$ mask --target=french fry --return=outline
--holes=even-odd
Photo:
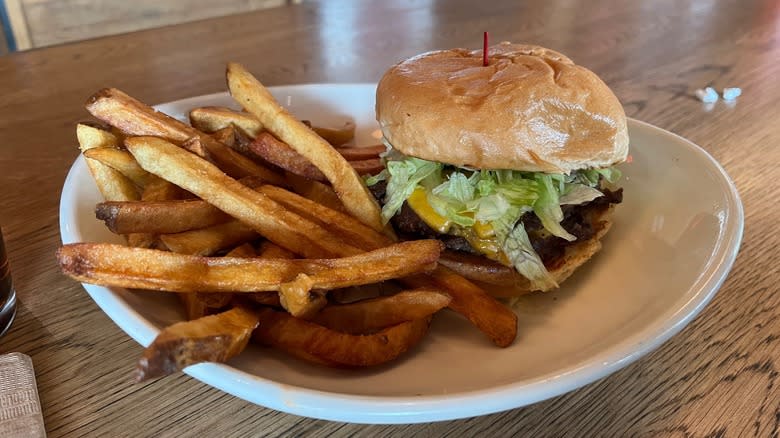
[[[231,125],[220,130],[212,134],[218,141],[222,142],[243,155],[255,160],[259,159],[249,149],[249,145],[253,139],[251,138],[240,129],[231,124]],[[261,164],[265,165],[269,164],[264,160],[260,160]]]
[[[236,132],[235,125],[231,124],[227,126],[216,131],[211,134],[216,140],[235,150],[236,148]]]
[[[170,201],[146,201],[104,202],[97,204],[95,211],[97,219],[104,221],[109,230],[117,234],[140,233],[169,234],[195,230],[227,222],[233,218],[218,209],[202,201],[196,200],[172,200]]]
[[[257,136],[248,146],[248,150],[253,154],[289,172],[306,178],[323,182],[328,181],[320,170],[316,167],[308,160],[285,143],[277,139],[271,134],[267,132],[261,132]]]
[[[285,143],[279,140],[267,132],[261,132],[255,139],[248,144],[247,148],[250,153],[286,171],[305,178],[322,182],[328,181],[324,174],[308,160]],[[360,175],[371,175],[379,173],[384,167],[378,157],[351,161],[347,162]]]
[[[238,246],[233,249],[226,254],[225,257],[229,257],[250,258],[259,257],[254,247],[249,243],[245,243]],[[272,257],[275,258],[289,258],[287,257]],[[268,258],[273,258],[271,257],[265,257]]]
[[[279,185],[284,185],[284,180],[278,173],[256,163],[217,141],[210,136],[195,129],[136,100],[119,90],[111,88],[107,88],[99,91],[88,99],[86,107],[91,114],[102,121],[118,128],[128,135],[141,136],[147,135],[165,138],[180,144],[194,137],[198,137],[213,160],[227,173],[235,177],[241,177],[253,175],[261,177],[268,182]]]
[[[417,320],[425,318],[448,306],[451,300],[449,296],[434,290],[416,289],[400,292],[393,295],[364,300],[349,304],[327,306],[318,312],[311,321],[333,330],[351,334],[366,334],[405,322]]]
[[[150,173],[149,172],[140,200],[149,202],[180,199],[185,197],[189,194],[180,188]],[[148,248],[158,247],[158,238],[154,234],[146,233],[141,233],[139,234],[132,234],[128,235],[128,243],[132,246]]]
[[[108,147],[103,147],[99,148],[93,148],[83,152],[84,156],[89,159],[96,160],[116,170],[131,180],[137,186],[143,188],[146,184],[151,175],[140,167],[130,153],[124,150]]]
[[[119,171],[96,160],[85,156],[85,160],[98,188],[106,201],[135,201],[139,199],[140,195],[134,183]],[[82,153],[99,149],[113,149],[117,147],[117,138],[109,132],[86,124],[78,124],[77,129],[77,135]],[[146,234],[130,234],[125,236],[129,245],[135,247],[147,248],[153,246],[155,242],[154,236]]]
[[[207,107],[196,108],[190,111],[189,117],[191,125],[202,132],[215,133],[233,124],[250,137],[255,138],[263,129],[263,125],[254,115],[224,107],[211,106]],[[354,122],[346,122],[343,127],[335,129],[308,125],[321,137],[335,147],[340,146],[354,139],[355,127]]]
[[[242,107],[257,117],[267,130],[286,143],[314,164],[329,180],[347,210],[362,222],[376,230],[380,231],[384,229],[381,219],[379,206],[357,173],[335,149],[319,136],[296,119],[277,103],[268,90],[242,66],[236,63],[228,63],[227,80],[231,94]]]
[[[350,147],[338,148],[336,149],[346,160],[351,161],[379,158],[379,155],[385,152],[387,148],[383,145],[373,145],[375,146],[357,147]]]
[[[253,330],[258,326],[259,316],[255,311],[239,306],[222,313],[203,317],[196,320],[176,323],[163,329],[145,350],[137,365],[135,377],[138,382],[174,373],[190,365],[203,362],[225,362],[243,351],[251,337]]]
[[[337,367],[364,367],[378,365],[392,360],[414,347],[422,338],[427,331],[429,324],[429,318],[420,319],[399,324],[369,335],[354,335],[335,331],[311,322],[293,317],[287,313],[262,308],[259,312],[261,321],[253,335],[253,339],[305,360]]]
[[[419,275],[403,278],[402,283],[419,288],[437,288],[449,294],[453,298],[448,307],[464,316],[491,339],[496,346],[507,347],[514,341],[517,333],[517,315],[510,309],[495,299],[482,289],[444,266],[438,266],[436,270],[428,276]]]
[[[354,256],[334,259],[277,259],[210,257],[200,257],[150,249],[132,248],[123,245],[96,243],[80,243],[64,245],[57,253],[60,265],[64,273],[81,282],[119,287],[176,292],[249,292],[278,291],[281,284],[291,282],[300,274],[305,274],[311,278],[311,289],[324,290],[374,283],[428,271],[434,268],[440,252],[440,243],[431,239],[405,242]]]
[[[289,211],[267,197],[247,187],[227,176],[212,164],[164,140],[153,137],[134,137],[126,140],[127,147],[143,168],[193,193],[223,211],[249,225],[265,237],[281,246],[298,254],[311,258],[358,254],[360,250],[336,238],[320,226]]]
[[[220,107],[212,106],[208,107],[196,108],[190,111],[189,118],[192,126],[203,132],[210,133],[214,133],[229,126],[234,125],[239,128],[250,137],[254,138],[257,134],[263,130],[263,127],[259,120],[251,114],[233,110],[225,107]]]
[[[211,157],[208,151],[201,140],[196,137],[194,137],[187,140],[182,143],[182,148],[202,158],[214,163],[214,161]]]
[[[160,240],[170,251],[181,254],[204,256],[211,255],[221,250],[236,246],[260,237],[252,228],[236,220],[230,221],[200,229],[171,234],[163,234],[159,236]]]
[[[129,246],[133,247],[142,248],[152,248],[156,246],[157,238],[153,234],[141,233],[135,233],[126,235],[127,241]]]
[[[286,177],[292,191],[304,197],[334,210],[342,212],[346,212],[346,208],[331,187],[320,182],[307,179],[291,173],[287,172]]]
[[[159,201],[183,199],[192,195],[179,187],[155,175],[150,174],[154,178],[150,178],[143,190],[141,197],[141,201]]]
[[[291,259],[295,258],[295,254],[269,241],[263,241],[260,245],[257,251],[257,257],[269,259]]]
[[[372,158],[370,159],[349,161],[350,166],[352,166],[358,174],[362,176],[367,175],[375,175],[381,172],[384,168],[384,167],[379,158]]]
[[[257,257],[267,259],[295,259],[295,254],[269,241],[263,241],[260,245],[257,251]],[[247,294],[246,297],[256,303],[269,306],[277,307],[281,307],[281,301],[278,293],[260,292]]]
[[[280,285],[278,294],[282,307],[292,315],[298,318],[309,319],[327,304],[327,300],[323,293],[311,292],[316,284],[314,279],[305,273],[300,273],[291,281],[283,283]]]
[[[227,293],[218,293],[198,292],[196,293],[181,293],[177,295],[184,305],[189,320],[197,319],[207,315],[217,313],[230,304],[233,298],[233,294]],[[250,244],[244,244],[235,248],[226,254],[226,257],[255,257],[254,250]]]
[[[345,123],[343,127],[334,129],[332,128],[319,127],[313,124],[311,128],[314,132],[334,147],[339,147],[349,142],[354,139],[356,125],[351,121]]]
[[[186,317],[188,321],[196,320],[212,313],[213,312],[209,312],[210,309],[204,301],[199,298],[197,293],[181,293],[177,295],[184,308]]]
[[[275,186],[263,185],[257,190],[290,210],[322,225],[336,233],[346,241],[352,242],[355,246],[365,249],[372,249],[393,244],[392,240],[386,236],[375,231],[349,215],[329,208],[296,194]]]
[[[83,152],[90,149],[97,148],[119,148],[120,144],[117,137],[107,130],[100,127],[102,125],[84,122],[77,124],[76,132],[81,151]]]
[[[127,201],[139,199],[139,193],[132,181],[116,170],[96,160],[85,157],[85,160],[99,190],[105,199],[109,201]],[[88,150],[96,148],[117,148],[117,138],[108,132],[85,124],[77,124],[77,136],[82,153]]]

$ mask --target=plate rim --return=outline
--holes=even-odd
[[[372,424],[403,424],[458,419],[488,414],[521,407],[563,394],[598,380],[627,366],[660,346],[690,323],[712,299],[727,277],[739,252],[744,226],[744,210],[735,185],[721,165],[701,147],[683,137],[645,122],[628,117],[629,131],[632,125],[671,139],[691,150],[714,169],[725,191],[727,202],[724,239],[719,240],[707,265],[688,291],[694,291],[687,303],[672,311],[663,313],[654,325],[659,328],[649,333],[640,332],[614,347],[610,353],[585,359],[580,367],[563,373],[540,376],[530,383],[514,383],[443,395],[413,396],[367,396],[324,391],[282,383],[252,374],[225,364],[206,363],[187,367],[184,372],[204,383],[252,403],[287,413],[328,420]],[[148,346],[159,331],[153,324],[136,311],[115,292],[113,288],[82,284],[93,300],[114,323],[141,345]],[[83,241],[83,236],[71,226],[77,212],[72,200],[76,193],[73,181],[80,172],[87,171],[84,159],[80,154],[70,168],[62,189],[59,209],[60,235],[63,243]],[[274,86],[270,90],[332,87],[376,87],[376,83],[310,83]],[[180,105],[230,95],[226,92],[218,92],[166,102],[157,105]]]

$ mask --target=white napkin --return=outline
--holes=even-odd
[[[21,353],[11,353],[0,356],[0,437],[11,438],[22,437],[45,438],[46,434],[40,404],[32,361],[30,357]]]

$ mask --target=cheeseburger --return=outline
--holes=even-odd
[[[622,191],[614,186],[621,173],[612,166],[626,160],[629,143],[625,113],[614,93],[595,74],[561,54],[538,46],[502,43],[489,49],[489,65],[482,66],[482,51],[458,49],[429,52],[410,58],[389,69],[378,84],[376,95],[376,113],[388,151],[383,156],[385,170],[366,181],[382,205],[383,220],[392,222],[399,234],[407,238],[438,237],[449,249],[442,263],[506,296],[553,289],[600,249],[600,240],[609,228],[612,206],[622,201]]]

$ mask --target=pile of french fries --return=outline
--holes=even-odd
[[[514,312],[465,278],[438,264],[442,246],[435,240],[397,242],[392,230],[382,225],[379,208],[360,176],[381,171],[379,156],[384,147],[344,147],[354,137],[354,124],[338,129],[320,128],[296,119],[278,104],[268,90],[241,65],[232,63],[226,68],[229,92],[244,111],[218,107],[194,108],[190,113],[191,126],[159,112],[116,89],[103,89],[88,99],[85,107],[101,124],[79,123],[76,132],[83,156],[105,201],[98,204],[94,213],[114,233],[125,236],[128,245],[85,243],[65,245],[57,251],[62,272],[81,282],[134,289],[142,293],[170,292],[179,295],[188,320],[166,327],[146,349],[136,368],[138,381],[173,373],[191,364],[210,361],[224,362],[242,352],[251,339],[310,362],[339,367],[361,367],[387,363],[412,348],[423,338],[434,314],[446,307],[462,315],[501,348],[510,345],[516,337],[517,323]],[[362,286],[379,284],[382,293],[369,293]]]

